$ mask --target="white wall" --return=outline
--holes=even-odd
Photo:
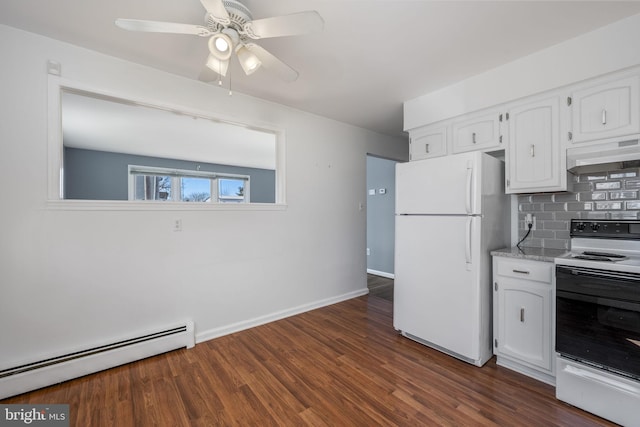
[[[0,223],[4,225],[0,239],[0,369],[101,343],[126,334],[189,319],[195,320],[197,339],[203,340],[238,328],[366,292],[365,211],[357,207],[365,201],[366,153],[397,159],[407,159],[407,142],[239,94],[229,97],[225,90],[0,25],[0,53],[4,61],[0,71],[0,181],[3,185]],[[281,210],[247,211],[146,211],[67,209],[47,203],[47,87],[46,60],[60,61],[64,78],[143,99],[150,99],[285,130],[286,134],[287,207]],[[182,218],[183,232],[171,231],[174,218]]]
[[[640,15],[633,16],[538,52],[452,85],[405,102],[404,107],[404,129],[409,130],[431,123],[552,89],[557,88],[593,77],[640,64]]]

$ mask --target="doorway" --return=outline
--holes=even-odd
[[[395,223],[395,166],[397,161],[378,157],[371,155],[367,155],[366,179],[367,187],[367,264],[368,282],[371,294],[374,291],[388,293],[389,287],[393,285],[394,269]]]

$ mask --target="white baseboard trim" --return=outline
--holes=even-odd
[[[391,279],[395,279],[395,275],[393,273],[389,273],[375,270],[369,269],[367,269],[367,273],[370,274],[379,276]]]
[[[369,292],[368,288],[364,288],[353,292],[299,306],[236,323],[225,326],[204,331],[196,334],[196,343],[200,343],[237,332],[285,318],[299,314],[319,308],[337,303],[368,294]]]

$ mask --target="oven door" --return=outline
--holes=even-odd
[[[565,357],[583,362],[640,380],[640,274],[616,272],[577,267],[556,265],[556,352]]]

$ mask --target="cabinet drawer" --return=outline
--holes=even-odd
[[[500,276],[536,281],[551,284],[554,264],[549,262],[524,260],[518,259],[503,258],[497,258],[497,270],[495,273]]]

